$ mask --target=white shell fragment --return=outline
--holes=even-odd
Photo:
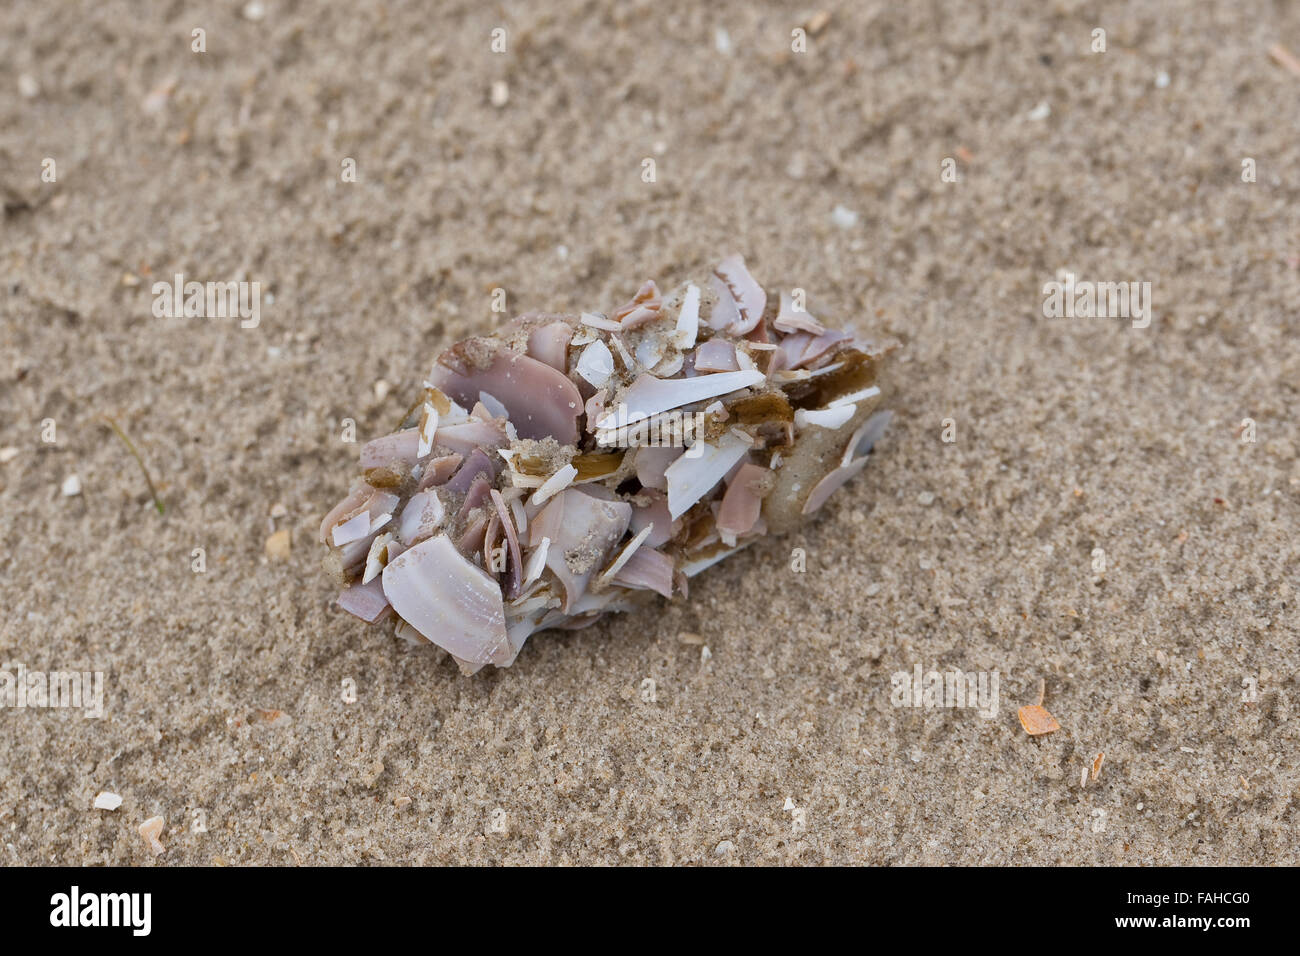
[[[673,344],[683,350],[694,348],[698,333],[699,313],[701,297],[699,287],[690,282],[687,287],[679,312],[673,335]]]
[[[514,656],[509,653],[501,589],[494,579],[459,552],[448,536],[443,534],[420,543],[399,555],[383,572],[383,590],[397,613],[429,640],[442,646],[456,657],[474,664],[506,664]]]
[[[465,673],[511,665],[533,632],[584,627],[607,613],[685,597],[688,579],[763,537],[793,530],[863,468],[889,420],[889,412],[874,413],[881,396],[876,376],[883,353],[797,309],[791,292],[770,292],[758,284],[739,255],[666,293],[647,280],[629,301],[607,312],[525,313],[491,335],[466,339],[443,352],[399,428],[362,446],[360,478],[320,523],[320,536],[341,585],[338,607],[369,624],[392,619],[396,635],[416,647],[432,644],[448,652]]]
[[[533,505],[540,505],[570,485],[577,474],[577,469],[571,465],[565,465],[538,487],[531,500]]]
[[[610,412],[597,422],[597,429],[614,428],[621,424],[632,424],[659,413],[759,384],[765,381],[764,374],[756,370],[725,372],[680,379],[659,379],[645,372],[622,394],[627,413]]]
[[[665,471],[670,515],[674,520],[684,514],[704,496],[714,489],[749,450],[749,444],[728,432],[717,445],[704,444],[701,455],[693,457],[689,454],[680,455]]]
[[[597,389],[604,386],[614,372],[615,367],[612,353],[604,342],[598,339],[586,346],[577,361],[576,372]]]

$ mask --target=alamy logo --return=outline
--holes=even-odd
[[[81,894],[78,886],[73,885],[69,893],[56,893],[51,898],[50,925],[56,927],[131,927],[135,936],[149,936],[151,929],[151,893],[93,893]]]
[[[260,322],[260,282],[231,281],[202,283],[197,281],[186,282],[182,273],[177,273],[172,282],[156,281],[150,289],[155,297],[151,310],[156,318],[241,318],[240,327],[247,329],[256,328]]]
[[[704,412],[685,413],[675,410],[650,416],[632,414],[625,403],[620,403],[616,410],[602,417],[595,434],[600,447],[686,447],[685,457],[693,459],[704,454],[702,440],[709,416]]]
[[[1043,315],[1048,318],[1129,318],[1133,328],[1146,329],[1151,321],[1151,282],[1107,282],[1077,281],[1074,273],[1065,273],[1063,281],[1047,282],[1043,288]]]
[[[103,718],[104,712],[104,672],[53,671],[48,672],[29,670],[22,664],[10,662],[0,672],[0,708],[26,709],[33,708],[74,708],[83,710],[83,717],[89,719]]]
[[[943,672],[935,670],[924,672],[921,664],[917,662],[912,672],[900,671],[893,674],[891,702],[895,707],[956,708],[976,709],[982,718],[992,718],[998,714],[1000,676],[998,671],[963,671],[956,669]]]

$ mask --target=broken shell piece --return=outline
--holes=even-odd
[[[582,400],[575,385],[562,373],[545,363],[513,351],[491,340],[473,339],[454,347],[439,359],[430,378],[431,383],[462,404],[473,404],[481,391],[488,391],[510,411],[509,419],[522,437],[538,439],[552,436],[565,445],[577,441],[577,419],[582,411]]]
[[[107,791],[101,791],[94,799],[93,805],[95,809],[110,811],[114,811],[120,807],[123,801],[122,797],[118,794]]]
[[[159,839],[165,827],[165,818],[160,815],[149,818],[138,827],[139,832],[154,855],[158,856],[164,853],[166,849]]]
[[[391,532],[386,532],[374,538],[368,553],[362,579],[362,584],[367,584],[377,576],[390,559],[389,546],[396,544],[394,536]]]
[[[472,664],[510,663],[501,590],[497,582],[458,551],[445,533],[420,543],[399,555],[383,572],[383,589],[395,611],[427,639],[443,647],[455,656]]]
[[[539,505],[545,502],[571,484],[578,473],[577,468],[571,464],[566,464],[538,487],[531,500],[532,504]]]
[[[672,337],[673,342],[678,348],[683,350],[693,348],[695,344],[698,331],[699,311],[701,297],[699,287],[690,282],[687,287],[681,304]]]
[[[562,321],[555,321],[536,329],[529,335],[526,354],[564,373],[567,372],[567,350],[574,336],[574,329],[569,323]]]
[[[818,337],[826,332],[826,328],[809,313],[795,308],[791,293],[783,291],[781,295],[779,313],[773,324],[776,329],[785,333],[806,332]]]
[[[414,644],[443,647],[469,674],[489,664],[509,667],[533,632],[586,627],[603,615],[686,594],[688,579],[769,534],[792,530],[864,467],[890,416],[875,411],[881,396],[876,377],[883,351],[855,344],[852,337],[795,308],[793,296],[763,290],[737,254],[668,293],[645,281],[631,299],[609,313],[523,314],[493,335],[466,339],[443,352],[399,429],[362,446],[362,477],[322,521],[319,532],[341,584],[338,607],[369,623],[394,618],[396,636]]]
[[[575,371],[593,386],[599,388],[605,385],[615,370],[613,355],[603,341],[597,339],[585,347],[577,362]]]
[[[732,298],[739,316],[739,320],[733,320],[725,329],[730,335],[743,336],[753,330],[762,317],[767,301],[766,293],[747,270],[743,258],[738,254],[727,257],[717,267],[715,274]]]
[[[1026,733],[1032,736],[1036,736],[1055,732],[1061,728],[1056,719],[1043,707],[1038,704],[1022,706],[1018,711],[1018,717]]]
[[[719,484],[733,466],[737,464],[749,450],[749,444],[729,432],[716,445],[702,444],[702,453],[696,456],[684,453],[665,471],[670,515],[674,520],[682,515]]]
[[[694,367],[699,372],[716,372],[739,371],[740,367],[737,361],[737,352],[735,346],[723,338],[714,338],[702,345],[696,352]]]
[[[354,584],[343,589],[338,598],[339,607],[349,613],[368,623],[375,623],[389,610],[390,604],[384,592],[381,581],[377,577],[364,584]]]

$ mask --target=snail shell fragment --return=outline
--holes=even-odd
[[[420,395],[397,430],[362,446],[360,477],[319,526],[329,565],[343,584],[339,607],[369,623],[395,619],[398,637],[446,649],[467,673],[512,664],[530,635],[547,628],[583,628],[607,612],[631,610],[654,600],[687,595],[688,579],[766,534],[786,533],[804,521],[865,466],[892,413],[876,411],[881,394],[876,375],[884,352],[827,326],[797,306],[792,293],[764,291],[737,254],[666,295],[648,280],[630,301],[609,315],[527,313],[492,335],[463,340],[440,354]]]

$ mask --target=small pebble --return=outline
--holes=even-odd
[[[1051,106],[1045,101],[1041,102],[1029,112],[1028,118],[1033,121],[1041,121],[1047,119],[1051,114]]]
[[[1170,78],[1167,72],[1162,70],[1157,73],[1155,81],[1156,88],[1162,89],[1167,88],[1170,83]]]
[[[722,840],[715,848],[715,856],[721,857],[726,856],[733,852],[735,848],[731,840]]]
[[[935,496],[930,491],[923,491],[918,496],[918,502],[923,506],[929,506],[934,502]]]
[[[715,47],[718,52],[724,55],[729,55],[732,51],[733,47],[731,39],[727,30],[723,28],[717,28],[715,31]]]
[[[94,799],[93,805],[95,809],[113,811],[119,808],[123,801],[123,799],[120,795],[106,791],[101,791]]]
[[[274,519],[278,519],[286,517],[288,513],[287,507],[282,503],[276,503],[270,510],[270,517]]]
[[[81,494],[82,486],[78,475],[72,474],[67,477],[62,483],[61,488],[62,495],[66,497],[72,497]]]
[[[379,379],[374,384],[374,392],[376,399],[382,401],[387,397],[390,392],[391,388],[390,384],[384,379]]]
[[[20,93],[24,98],[31,99],[37,97],[40,93],[40,86],[37,80],[29,74],[24,73],[19,75],[18,80],[18,88]]]
[[[264,19],[266,12],[265,5],[257,0],[252,0],[243,7],[242,12],[243,17],[248,20],[254,22],[258,22]]]
[[[831,214],[832,223],[842,229],[851,229],[858,223],[858,214],[842,205],[836,205]]]
[[[506,81],[500,80],[492,82],[490,93],[490,101],[492,105],[499,108],[504,106],[508,103],[509,97],[509,89]]]
[[[399,810],[403,809],[411,804],[411,798],[408,796],[402,795],[395,798],[394,803],[394,807]]]
[[[0,449],[0,464],[4,464],[16,458],[19,453],[18,447],[9,446],[4,448]]]
[[[268,537],[265,543],[265,553],[268,558],[275,561],[285,560],[290,556],[291,540],[290,530],[286,528],[275,532]]]

